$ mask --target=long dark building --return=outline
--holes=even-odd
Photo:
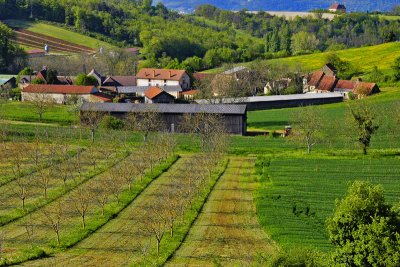
[[[103,112],[122,119],[126,117],[128,113],[137,113],[152,110],[159,112],[161,118],[164,123],[164,129],[159,130],[167,130],[173,132],[184,132],[182,125],[182,119],[185,114],[192,114],[192,115],[200,113],[217,114],[222,117],[226,131],[231,134],[246,135],[247,119],[247,110],[246,105],[213,104],[144,104],[122,103],[84,103],[81,108],[81,113],[89,111]]]

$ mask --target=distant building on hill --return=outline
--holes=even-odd
[[[332,12],[339,12],[346,13],[346,8],[343,4],[335,3],[333,4],[332,4],[328,10]]]

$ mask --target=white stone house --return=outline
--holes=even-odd
[[[185,70],[161,69],[146,68],[142,68],[136,76],[137,86],[146,86],[153,87],[151,86],[163,87],[178,86],[182,88],[182,90],[189,90],[191,85],[190,82],[190,78],[188,74],[187,74]]]

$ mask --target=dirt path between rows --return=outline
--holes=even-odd
[[[275,253],[277,249],[276,245],[270,239],[263,230],[258,221],[255,205],[253,201],[253,194],[257,184],[254,174],[254,170],[255,158],[232,158],[227,170],[217,184],[185,241],[173,257],[167,264],[167,266],[247,266],[262,265],[263,261]]]

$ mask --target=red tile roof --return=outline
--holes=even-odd
[[[318,84],[321,80],[324,75],[323,71],[317,71],[313,73],[312,73],[311,77],[308,83],[309,86],[317,86]]]
[[[329,91],[333,91],[337,82],[337,78],[332,76],[323,76],[323,77],[319,83],[317,87],[318,90]]]
[[[187,90],[189,91],[184,91],[180,94],[187,95],[194,95],[200,92],[198,91],[200,90]]]
[[[354,92],[356,93],[370,95],[374,93],[376,93],[380,91],[376,84],[374,83],[359,82],[355,85]],[[377,91],[374,91],[375,90]]]
[[[340,10],[346,9],[344,5],[336,3],[334,4],[332,4],[329,9]]]
[[[185,70],[162,69],[160,69],[144,68],[139,71],[139,72],[136,76],[137,79],[147,79],[168,80],[173,80],[177,81],[181,80],[181,79],[186,72]]]
[[[345,80],[339,80],[336,85],[335,88],[343,90],[353,90],[355,88],[356,84],[356,82],[355,81]]]
[[[52,94],[50,93],[59,94],[88,94],[97,92],[97,89],[93,86],[87,86],[65,85],[59,85],[39,84],[32,84],[25,87],[22,91],[22,92],[31,93],[45,93]]]
[[[112,102],[112,98],[110,96],[100,93],[95,93],[91,95],[95,96],[94,97],[98,98],[104,102]]]
[[[164,91],[157,87],[153,87],[149,88],[145,93],[145,95],[148,99],[152,99],[157,96],[163,92]]]

